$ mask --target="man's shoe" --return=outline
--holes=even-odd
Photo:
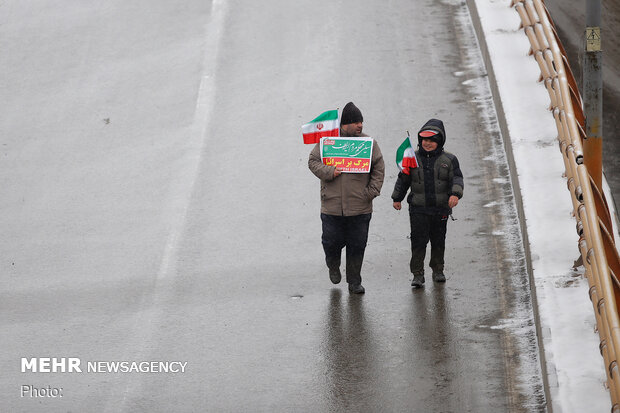
[[[364,294],[365,292],[365,291],[364,287],[360,284],[349,284],[349,292],[355,294]]]
[[[433,281],[440,283],[442,283],[446,282],[446,278],[442,270],[438,272],[433,272],[432,277]]]
[[[414,274],[414,276],[411,286],[415,288],[420,288],[424,287],[425,279],[423,274]]]
[[[331,281],[333,284],[337,284],[340,283],[342,276],[341,278],[341,273],[339,268],[331,269],[330,267],[329,272],[329,277]]]

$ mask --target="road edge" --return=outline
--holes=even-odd
[[[511,183],[513,189],[526,260],[526,268],[529,280],[532,299],[532,306],[537,334],[540,363],[547,411],[552,413],[552,387],[557,390],[558,384],[557,376],[553,364],[548,362],[544,349],[545,340],[550,340],[549,334],[547,334],[541,324],[535,281],[533,275],[533,271],[530,246],[521,191],[519,183],[509,130],[491,59],[481,23],[475,0],[466,0],[470,13],[475,32],[478,39],[488,76],[490,87],[507,158]]]

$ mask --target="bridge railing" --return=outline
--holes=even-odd
[[[519,14],[523,29],[530,42],[530,53],[538,63],[541,73],[539,81],[543,83],[550,97],[550,108],[556,123],[559,145],[564,161],[568,188],[571,194],[574,215],[577,222],[578,245],[589,286],[589,294],[593,305],[600,342],[600,351],[604,361],[612,405],[611,412],[620,412],[620,368],[617,363],[620,352],[620,322],[619,318],[620,288],[620,259],[614,240],[612,219],[603,190],[597,186],[584,163],[583,144],[587,137],[585,133],[585,119],[582,100],[564,50],[550,15],[542,0],[512,0],[510,5]]]

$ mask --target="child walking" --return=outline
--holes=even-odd
[[[414,158],[404,162],[396,182],[392,196],[394,209],[400,210],[402,201],[409,191],[408,197],[411,231],[411,254],[410,269],[413,275],[412,287],[419,288],[424,287],[424,262],[427,244],[431,242],[431,255],[429,265],[432,270],[432,279],[436,282],[445,282],[444,265],[445,242],[448,217],[463,195],[464,181],[457,157],[444,150],[446,135],[443,121],[436,119],[429,119],[417,134],[418,146]]]

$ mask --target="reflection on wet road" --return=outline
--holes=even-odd
[[[40,12],[26,2],[11,2],[6,28],[16,43],[9,55],[17,98],[7,131],[20,127],[3,150],[8,161],[0,165],[7,180],[3,243],[7,276],[3,288],[3,364],[14,367],[23,356],[76,356],[85,360],[187,361],[184,374],[50,375],[51,383],[66,390],[63,400],[22,400],[13,386],[25,379],[15,367],[0,379],[3,411],[56,412],[102,410],[112,412],[536,412],[545,411],[528,280],[511,184],[487,77],[464,1],[381,1],[186,1],[183,6],[151,0],[146,15],[141,7],[102,7],[84,3],[77,13],[62,14],[75,32],[58,31],[57,24],[39,28],[53,5]],[[345,285],[330,284],[320,241],[319,183],[306,167],[310,147],[302,144],[299,127],[324,110],[341,107],[351,100],[364,112],[364,131],[378,140],[387,163],[383,192],[375,201],[362,276],[366,295],[350,296]],[[431,117],[442,119],[446,127],[446,149],[458,155],[465,178],[465,194],[448,225],[445,286],[428,280],[423,290],[411,290],[408,211],[395,211],[389,196],[397,175],[394,154],[406,135]],[[50,82],[46,63],[20,77],[25,50],[38,43],[39,34],[55,44],[49,59],[63,68]],[[27,128],[35,119],[21,109],[36,100],[38,112],[50,114],[33,130]],[[62,122],[54,119],[59,108],[68,112]],[[85,125],[66,128],[75,118]],[[76,71],[70,82],[64,74]]]

